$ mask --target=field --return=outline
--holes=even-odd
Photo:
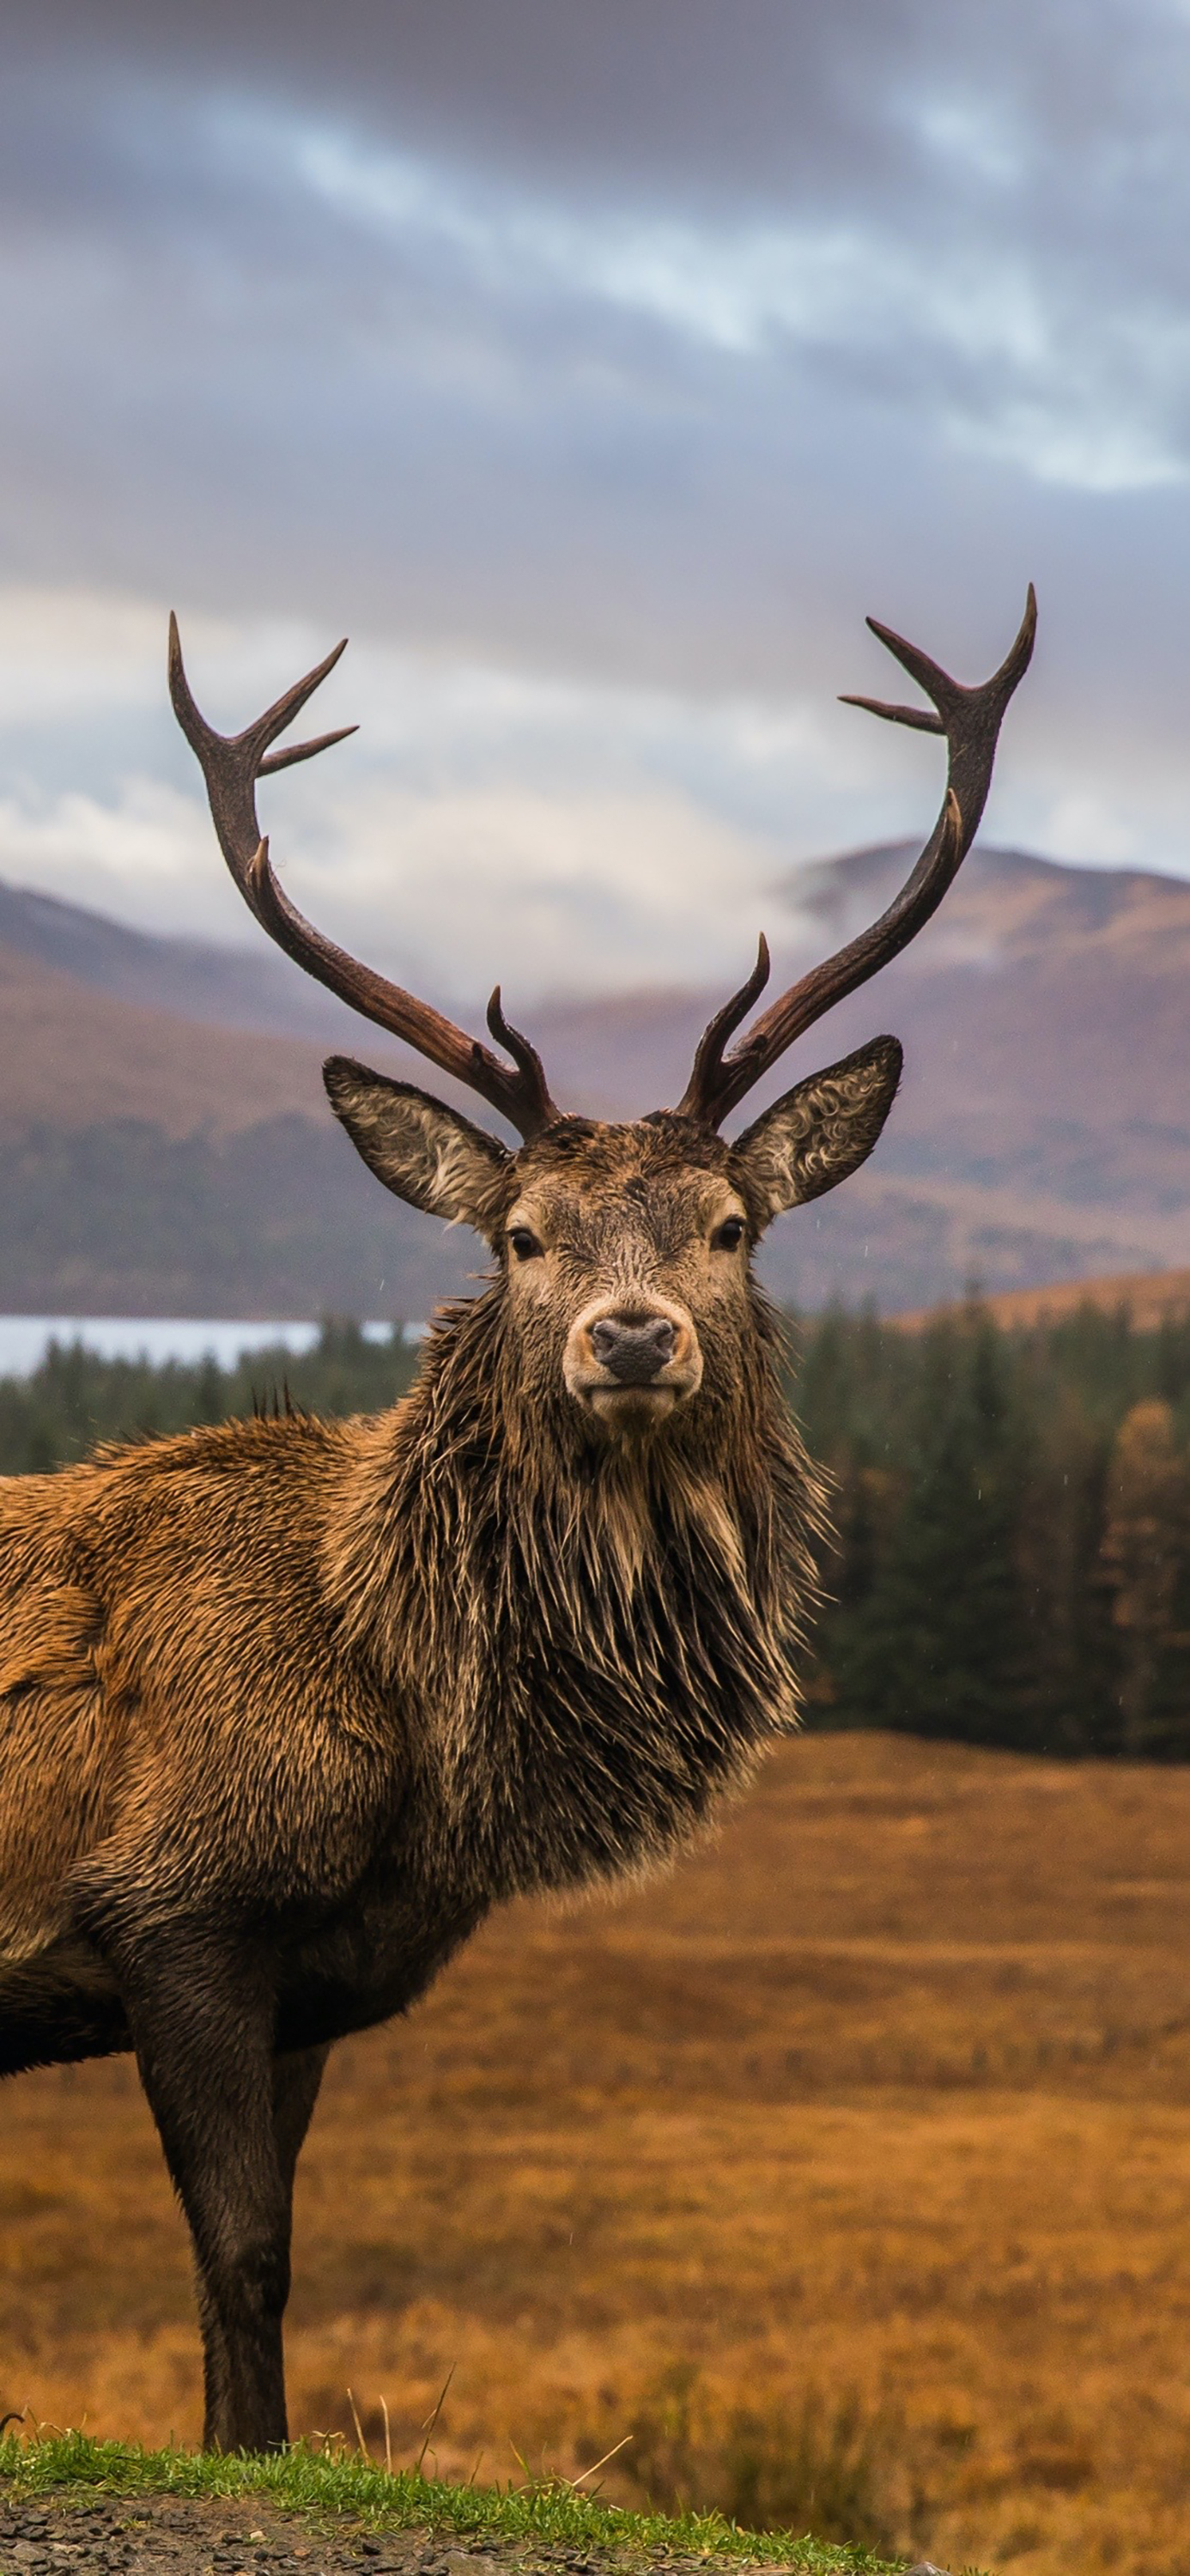
[[[1053,1763],[873,1736],[814,1736],[780,1754],[722,1836],[649,1891],[563,1913],[524,1908],[490,1925],[407,2024],[345,2045],[333,2065],[300,2176],[290,2362],[295,2429],[352,2429],[349,2389],[376,2450],[387,2400],[395,2459],[414,2459],[449,2373],[427,2452],[444,2473],[516,2478],[519,2459],[574,2475],[623,2442],[596,2482],[622,2502],[686,2500],[986,2567],[1178,2576],[1190,2559],[1190,1770]],[[184,2239],[131,2071],[120,2063],[23,2079],[7,2090],[0,2160],[0,2407],[157,2442],[198,2433],[198,2369]]]

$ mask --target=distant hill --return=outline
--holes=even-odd
[[[323,1044],[250,1025],[219,1025],[140,999],[115,998],[122,981],[140,996],[167,994],[184,980],[185,957],[92,916],[33,897],[18,924],[29,946],[0,945],[0,1307],[9,1312],[312,1316],[326,1311],[414,1318],[464,1284],[476,1247],[430,1224],[377,1187],[331,1119],[320,1077],[326,1043],[350,1041],[359,1025],[327,999],[328,1028]],[[209,1005],[225,960],[213,949],[198,998]],[[251,986],[232,951],[228,969],[233,998]],[[94,970],[87,978],[48,960],[64,954]],[[12,927],[13,903],[0,909]]]
[[[378,1314],[419,1314],[481,1262],[483,1254],[382,1194],[332,1127],[318,1080],[319,1054],[334,1044],[439,1088],[433,1076],[314,987],[276,953],[154,938],[26,890],[0,887],[0,1306],[38,1311],[314,1312],[327,1305]],[[773,1290],[806,1306],[871,1295],[885,1311],[921,1309],[977,1283],[992,1292],[1190,1266],[1190,884],[1145,873],[1059,867],[1017,852],[976,849],[939,914],[908,953],[804,1041],[759,1100],[883,1027],[906,1042],[904,1089],[873,1162],[843,1190],[776,1227],[762,1259]],[[635,1114],[679,1096],[699,1029],[748,964],[743,935],[714,992],[648,992],[523,1010],[563,1102],[605,1115]],[[776,973],[787,977],[875,914],[909,868],[914,848],[890,844],[793,872],[772,893]],[[480,1004],[452,1006],[481,1027]]]
[[[1025,1328],[1063,1321],[1087,1306],[1109,1314],[1125,1311],[1136,1328],[1146,1330],[1190,1317],[1190,1267],[1168,1271],[1064,1282],[1040,1288],[1010,1291],[980,1298],[980,1305],[1003,1329]],[[947,1312],[954,1313],[953,1305],[916,1310],[888,1319],[906,1331],[918,1331]]]
[[[233,1134],[277,1115],[307,1116],[318,1110],[322,1048],[241,1028],[215,1028],[168,1010],[112,999],[107,991],[0,944],[0,1133],[23,1132],[35,1124],[61,1131],[124,1119],[144,1119],[170,1137]]]
[[[338,1041],[349,1017],[331,997],[306,980],[261,937],[255,947],[240,948],[142,933],[105,916],[35,891],[0,883],[0,948],[15,956],[70,974],[93,990],[117,1000],[203,1024]]]
[[[1190,884],[1139,872],[1062,869],[1021,853],[976,850],[936,918],[905,955],[834,1016],[831,1053],[878,1026],[893,1028],[906,1044],[905,1084],[881,1147],[864,1174],[823,1207],[831,1212],[826,1261],[806,1266],[820,1291],[851,1249],[857,1276],[865,1240],[884,1307],[918,1305],[976,1279],[989,1290],[1190,1264]],[[786,901],[818,920],[818,945],[827,948],[880,908],[914,854],[906,847],[866,852],[786,881]]]

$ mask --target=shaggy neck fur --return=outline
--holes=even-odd
[[[816,1592],[811,1540],[821,1525],[822,1493],[784,1407],[775,1376],[773,1318],[759,1295],[743,1376],[728,1401],[709,1392],[638,1447],[607,1441],[562,1390],[550,1403],[526,1389],[500,1282],[437,1329],[412,1396],[369,1428],[330,1578],[347,1630],[405,1716],[421,1788],[419,1823],[436,1847],[426,1855],[480,1901],[635,1871],[655,1862],[699,1827],[719,1792],[747,1778],[762,1742],[797,1723],[796,1656]]]

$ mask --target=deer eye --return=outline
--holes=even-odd
[[[715,1231],[712,1237],[713,1248],[729,1252],[733,1251],[739,1247],[745,1232],[745,1221],[736,1215],[725,1220]]]
[[[518,1261],[524,1261],[543,1256],[543,1247],[534,1234],[526,1227],[517,1227],[510,1230],[508,1238],[512,1252]]]

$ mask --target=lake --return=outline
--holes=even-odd
[[[52,1339],[67,1344],[79,1341],[106,1358],[146,1356],[155,1363],[173,1360],[193,1363],[211,1353],[223,1367],[231,1366],[241,1352],[282,1344],[295,1352],[309,1350],[318,1340],[319,1326],[310,1321],[39,1316],[0,1316],[0,1377],[27,1376],[37,1367]],[[392,1329],[388,1322],[365,1322],[361,1328],[367,1339],[387,1340]],[[425,1327],[405,1325],[404,1332],[408,1339],[421,1339]]]

